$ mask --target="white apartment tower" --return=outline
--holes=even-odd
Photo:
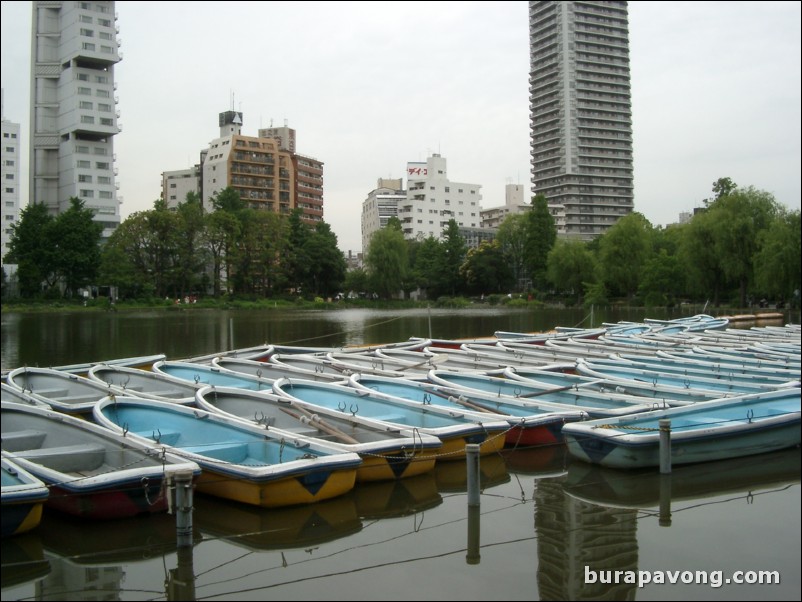
[[[407,163],[407,199],[399,203],[398,212],[405,238],[422,240],[432,236],[436,239],[441,239],[443,231],[451,219],[455,220],[459,227],[478,228],[480,224],[481,185],[452,182],[447,177],[446,159],[437,154],[433,154],[425,162]]]
[[[70,197],[77,197],[84,201],[85,207],[95,212],[95,221],[103,225],[103,238],[107,238],[120,223],[120,214],[115,177],[113,138],[121,129],[115,93],[114,67],[121,59],[114,1],[71,2],[35,1],[33,5],[32,30],[32,45],[29,202],[46,204],[52,215],[68,209]]]
[[[633,211],[633,159],[627,2],[529,1],[530,52],[530,101],[532,173],[533,192],[545,194],[558,228],[558,234],[590,240],[604,233],[619,219]]]
[[[20,209],[20,124],[6,120],[4,109],[4,89],[0,94],[0,113],[2,117],[2,207],[1,215],[2,227],[2,245],[0,249],[0,265],[5,264],[5,258],[12,233],[11,226],[18,222]]]
[[[390,218],[398,216],[398,206],[406,201],[406,194],[403,189],[402,178],[394,179],[378,178],[377,187],[369,193],[362,205],[361,225],[362,243],[362,251],[366,252],[373,234],[386,226]]]

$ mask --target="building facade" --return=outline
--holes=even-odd
[[[505,204],[500,206],[484,209],[480,211],[481,223],[481,227],[486,228],[498,228],[507,216],[526,212],[531,208],[531,204],[527,203],[524,199],[524,186],[520,184],[507,184],[505,187]]]
[[[481,185],[456,182],[448,180],[446,159],[438,154],[433,154],[424,162],[411,162],[407,164],[407,193],[406,200],[399,204],[398,212],[405,238],[422,240],[431,236],[439,240],[448,222],[453,218],[459,227],[476,228],[480,226]]]
[[[1,212],[2,230],[2,245],[0,249],[0,265],[5,264],[5,259],[12,232],[12,225],[19,221],[20,205],[20,124],[12,122],[6,119],[4,111],[4,90],[0,94],[0,104],[2,113],[2,147],[1,151],[2,171],[2,208]]]
[[[71,197],[79,197],[87,207],[95,212],[94,219],[103,226],[103,237],[108,238],[120,222],[120,214],[113,143],[114,136],[121,130],[114,78],[114,67],[121,58],[114,1],[72,2],[34,1],[33,5],[32,32],[29,202],[42,203],[55,215],[69,208]]]
[[[631,105],[627,2],[529,1],[531,158],[533,191],[545,195],[561,236],[571,236],[589,240],[605,233],[618,219],[632,212],[634,203]]]
[[[188,194],[193,193],[200,196],[201,186],[201,168],[199,164],[187,169],[181,170],[167,171],[162,173],[162,190],[161,197],[165,202],[169,209],[176,209],[178,205],[185,202]]]
[[[398,205],[406,200],[406,193],[403,188],[402,178],[390,179],[379,178],[375,189],[369,193],[362,205],[361,225],[362,245],[362,251],[366,252],[371,239],[374,233],[387,225],[390,218],[398,216]]]

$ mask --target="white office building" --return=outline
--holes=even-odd
[[[32,32],[29,202],[45,204],[53,215],[69,209],[72,196],[84,201],[85,207],[95,212],[95,221],[103,225],[103,237],[107,238],[120,223],[120,200],[117,195],[115,157],[113,147],[114,136],[121,130],[114,78],[114,67],[121,59],[114,1],[71,2],[34,1],[33,6]]]
[[[361,227],[362,241],[362,251],[366,252],[373,234],[386,226],[390,218],[398,216],[398,206],[406,200],[406,193],[403,189],[402,178],[394,179],[378,178],[377,187],[369,193],[362,205]]]
[[[407,199],[398,205],[398,215],[406,239],[424,240],[430,236],[440,240],[449,220],[454,219],[458,226],[468,228],[480,228],[481,185],[457,182],[453,182],[448,179],[446,159],[438,154],[433,154],[424,162],[411,162],[407,164]]]

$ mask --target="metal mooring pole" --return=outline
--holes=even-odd
[[[671,461],[671,423],[670,419],[659,419],[659,447],[660,469],[660,474],[669,474],[672,472]]]
[[[193,521],[192,517],[193,509],[193,492],[192,481],[193,475],[192,471],[183,471],[175,474],[175,496],[176,518],[176,541],[179,548],[193,545]]]

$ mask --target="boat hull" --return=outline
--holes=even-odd
[[[110,482],[106,488],[89,492],[77,492],[71,489],[55,485],[51,486],[51,495],[47,503],[48,508],[85,519],[98,520],[111,520],[141,515],[161,513],[168,511],[167,486],[163,479],[148,478],[142,481],[120,482]]]
[[[7,504],[4,503],[2,507],[2,537],[20,534],[31,530],[37,527],[41,521],[43,507],[44,501],[36,502],[23,502]]]

